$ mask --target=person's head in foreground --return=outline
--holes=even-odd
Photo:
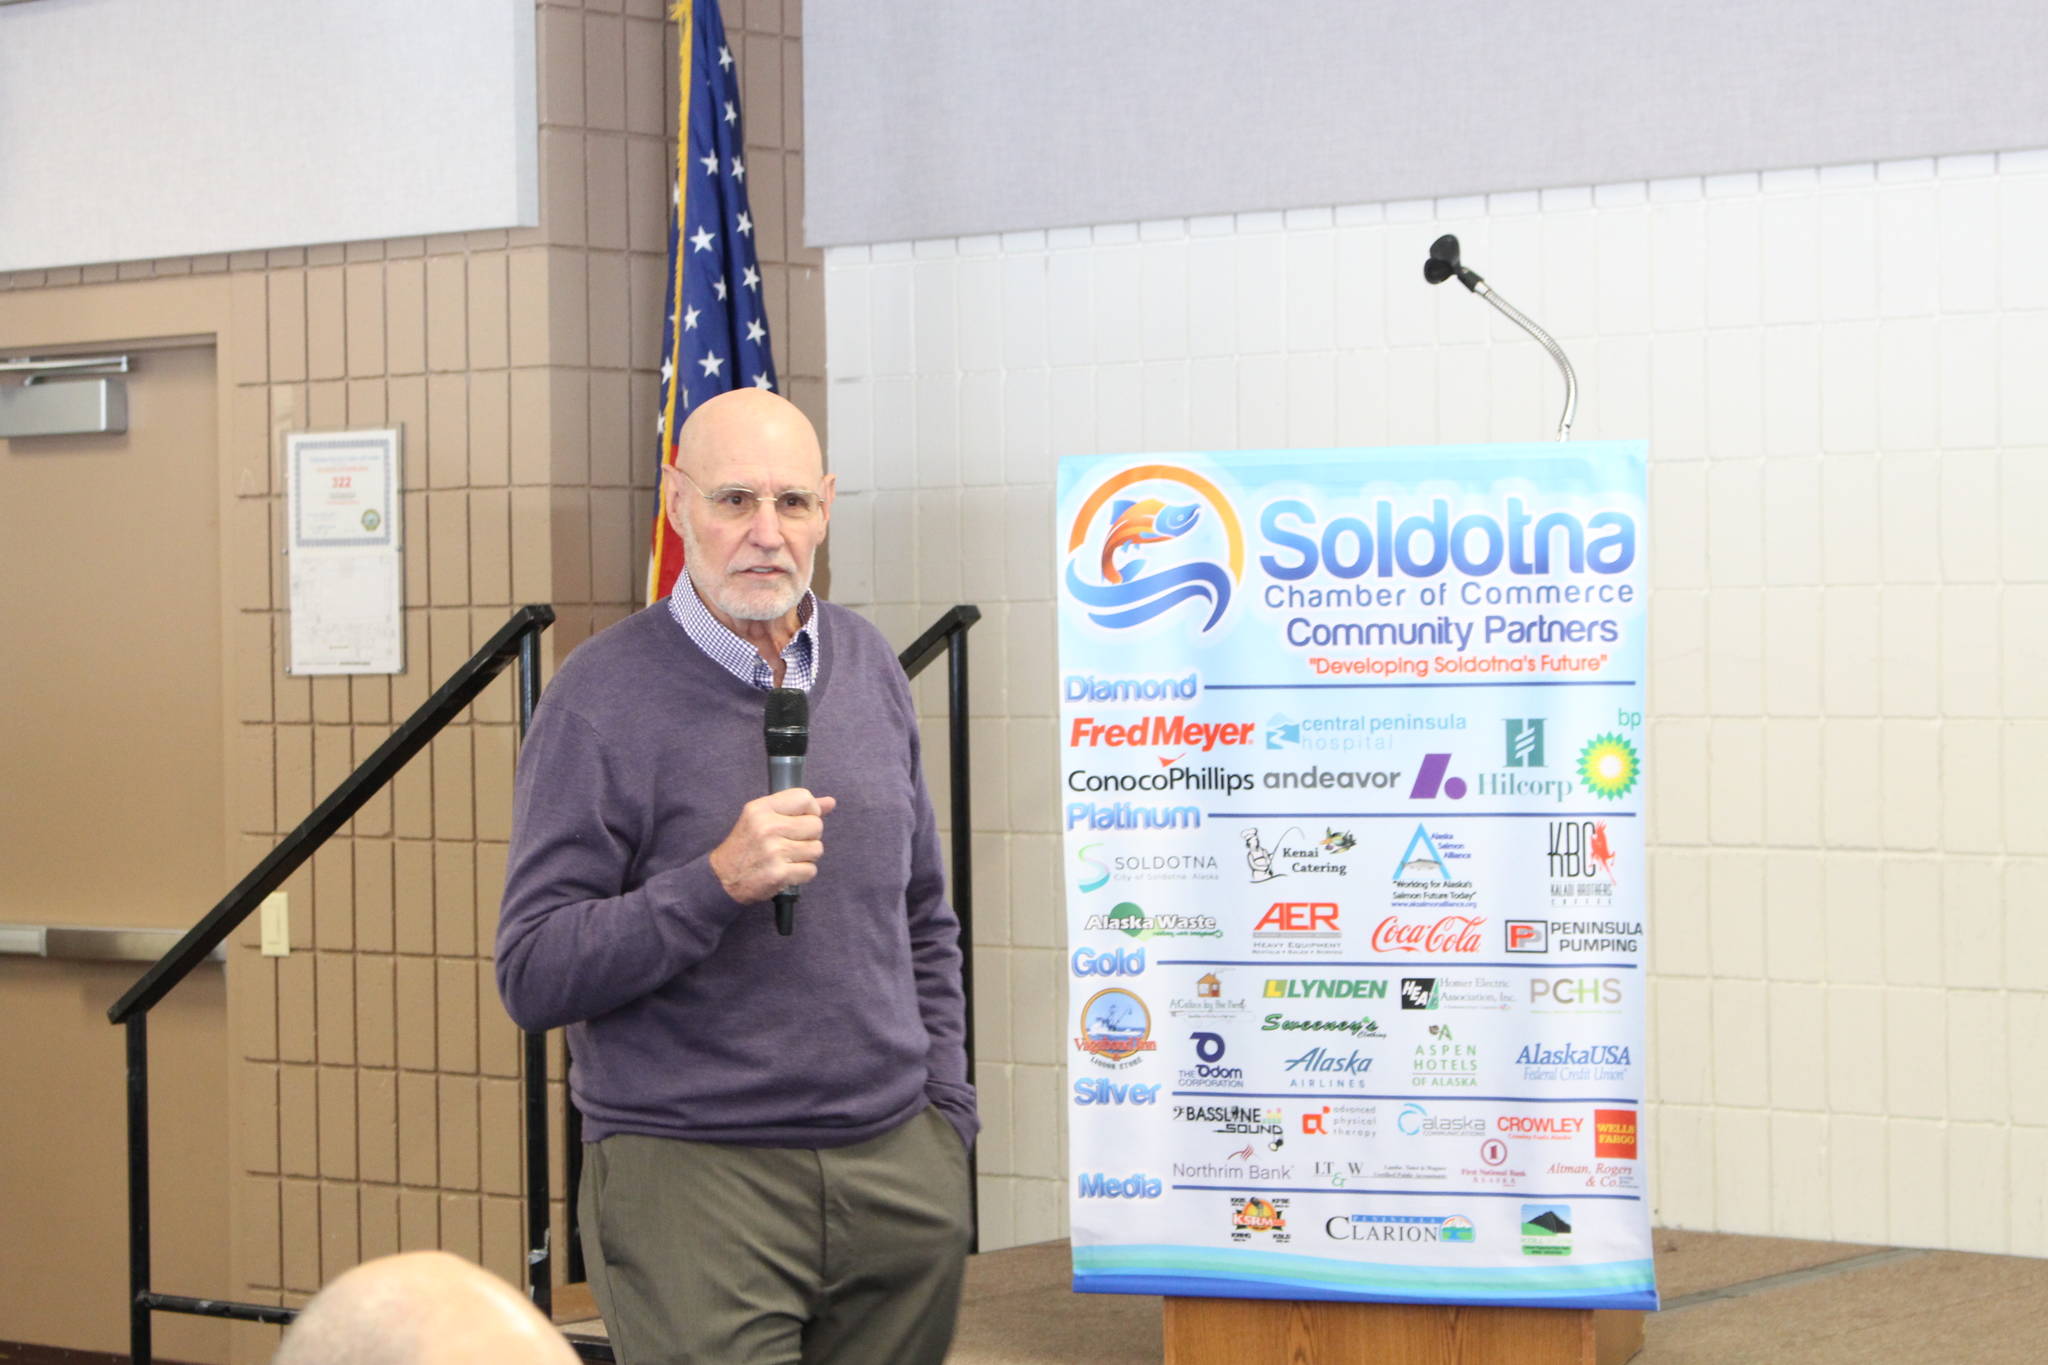
[[[285,1335],[272,1365],[573,1365],[579,1358],[552,1324],[504,1280],[451,1253],[430,1251],[405,1253],[369,1261],[339,1276],[316,1295]]]

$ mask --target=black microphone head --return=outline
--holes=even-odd
[[[764,738],[769,757],[792,757],[806,755],[808,739],[808,698],[804,691],[792,688],[774,688],[768,694],[764,722]]]
[[[1424,267],[1424,275],[1427,282],[1433,285],[1442,283],[1453,275],[1454,267],[1448,262],[1434,258],[1426,260]]]
[[[1460,244],[1455,234],[1443,234],[1433,243],[1430,252],[1430,259],[1443,262],[1455,268],[1460,259]]]

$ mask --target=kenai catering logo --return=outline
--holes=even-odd
[[[1089,495],[1076,516],[1067,543],[1066,589],[1097,625],[1116,630],[1140,625],[1192,599],[1205,599],[1209,608],[1200,628],[1205,632],[1219,624],[1231,600],[1233,586],[1242,579],[1245,553],[1242,526],[1229,503],[1209,479],[1179,466],[1144,464],[1116,473]]]

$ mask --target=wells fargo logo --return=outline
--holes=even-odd
[[[1244,568],[1243,526],[1228,501],[1209,479],[1183,467],[1146,463],[1114,474],[1091,493],[1075,516],[1067,544],[1066,588],[1097,625],[1120,630],[1147,622],[1189,600],[1207,601],[1207,615],[1200,629],[1213,629],[1223,618]]]

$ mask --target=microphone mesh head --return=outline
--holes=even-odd
[[[764,732],[769,754],[773,756],[796,756],[806,753],[808,736],[808,696],[802,690],[791,688],[774,688],[768,693],[764,722]]]

